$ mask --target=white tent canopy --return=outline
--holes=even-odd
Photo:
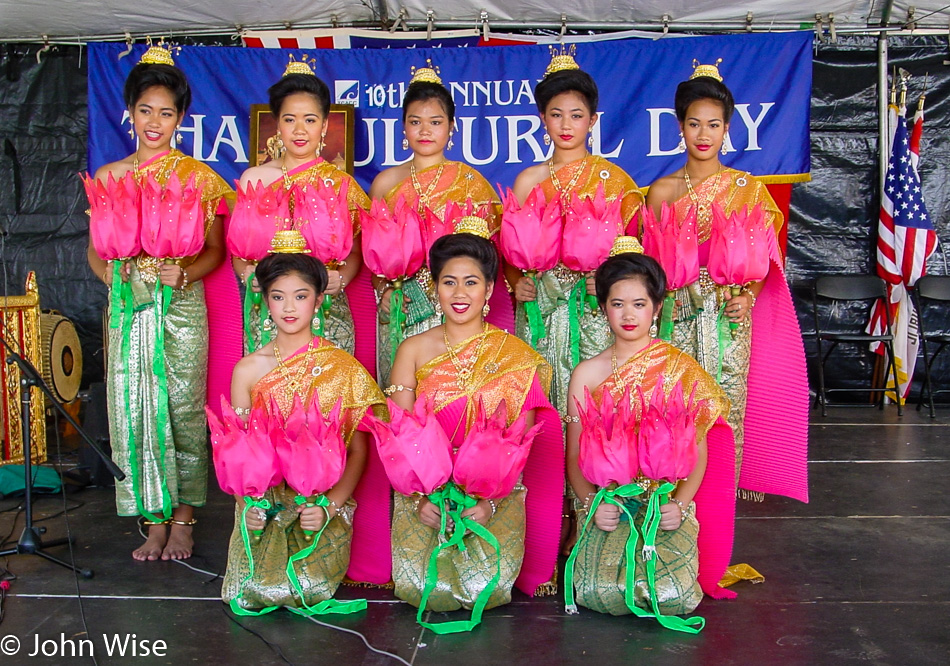
[[[510,30],[520,27],[560,27],[563,15],[567,28],[660,28],[666,23],[670,30],[744,29],[748,22],[753,30],[790,29],[815,22],[819,13],[826,27],[832,16],[837,30],[864,30],[882,25],[882,21],[897,29],[908,23],[910,7],[915,8],[910,21],[917,21],[917,28],[948,30],[950,9],[943,0],[912,0],[903,3],[892,0],[748,0],[744,2],[722,2],[718,0],[641,0],[635,3],[622,3],[609,0],[482,0],[473,3],[469,0],[203,0],[166,0],[158,2],[131,2],[127,0],[0,0],[0,41],[42,41],[46,35],[50,40],[117,38],[129,32],[132,36],[178,34],[226,34],[244,28],[297,28],[357,25],[364,27],[387,24],[403,16],[411,27],[424,27],[430,12],[434,28],[483,27],[483,23]]]

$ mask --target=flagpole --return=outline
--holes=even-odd
[[[888,83],[887,79],[888,59],[888,41],[886,32],[881,31],[878,37],[878,104],[879,126],[879,190],[883,195],[886,179],[889,156],[888,135]]]

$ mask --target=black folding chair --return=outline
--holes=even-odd
[[[950,276],[937,276],[927,275],[919,279],[914,286],[913,294],[915,298],[918,315],[919,331],[924,360],[925,379],[921,391],[916,410],[920,410],[926,396],[929,406],[931,418],[935,418],[934,395],[938,393],[950,393],[950,388],[940,389],[936,391],[932,390],[931,368],[938,355],[950,344],[950,333],[926,333],[925,326],[924,307],[931,303],[929,310],[938,310],[945,313],[947,305],[950,301]],[[936,346],[936,350],[931,355],[928,343]],[[940,308],[937,303],[942,304]]]
[[[825,365],[830,355],[839,344],[865,345],[878,341],[885,347],[887,363],[884,382],[886,388],[888,375],[894,378],[894,387],[898,386],[893,340],[892,324],[888,307],[884,308],[886,315],[886,327],[883,335],[869,335],[862,329],[841,332],[822,330],[818,307],[819,299],[829,300],[837,303],[860,302],[875,302],[882,299],[886,306],[886,286],[883,279],[875,275],[828,275],[817,277],[813,289],[813,305],[817,347],[819,387],[817,399],[821,406],[822,416],[827,416],[827,406],[855,406],[847,403],[829,403],[827,394],[835,392],[853,392],[859,389],[843,388],[825,388]],[[879,407],[883,409],[885,392],[892,389],[871,387],[865,390],[871,393],[880,393]],[[902,417],[903,409],[898,400],[898,415]],[[831,343],[827,350],[823,352],[823,343]]]

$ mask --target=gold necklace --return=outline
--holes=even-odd
[[[274,345],[274,354],[282,376],[291,388],[291,392],[303,396],[299,389],[301,381],[307,373],[307,369],[305,363],[296,374],[296,377],[292,377],[289,369],[282,359],[277,342],[275,340]],[[311,337],[305,355],[313,351],[315,338]]]
[[[614,393],[619,397],[623,395],[628,385],[637,386],[641,384],[647,368],[647,364],[645,362],[630,382],[624,380],[619,371],[619,366],[616,353],[616,342],[611,348],[611,366],[612,372],[615,382],[615,386]],[[630,360],[629,357],[625,363]]]
[[[457,354],[456,349],[449,341],[445,325],[443,323],[443,336],[449,357],[456,371],[456,381],[461,390],[468,391],[468,384],[471,379],[483,345],[489,330],[488,324],[484,322],[482,332],[472,354],[464,361],[460,360]]]
[[[413,187],[419,197],[418,208],[419,212],[423,212],[425,207],[428,206],[430,199],[442,176],[445,167],[446,161],[444,160],[439,163],[436,175],[428,187],[424,191],[418,178],[414,163],[410,161],[410,179]]]
[[[700,200],[692,185],[688,171],[684,165],[684,177],[688,194],[691,200],[696,206],[696,211],[698,226],[699,229],[708,228],[708,224],[711,216],[711,206],[718,191],[721,180],[722,170],[721,164],[716,173],[716,182],[714,186],[710,188],[710,192],[705,201]]]
[[[565,187],[562,187],[556,174],[553,158],[548,162],[550,177],[555,187],[564,202],[574,190],[581,175],[585,171],[590,154],[586,153],[578,170]]]

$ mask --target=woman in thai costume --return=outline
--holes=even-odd
[[[172,264],[143,253],[122,263],[120,276],[130,285],[131,301],[125,320],[126,334],[118,327],[109,329],[107,384],[113,458],[127,476],[116,484],[116,503],[119,516],[143,516],[149,528],[146,542],[132,552],[135,560],[182,559],[191,556],[193,545],[194,508],[205,505],[208,467],[206,419],[202,406],[207,400],[209,332],[204,281],[225,259],[223,223],[234,191],[208,166],[171,147],[172,139],[191,101],[191,92],[185,75],[175,66],[170,52],[160,45],[149,48],[125,81],[124,95],[137,143],[136,152],[98,169],[94,178],[104,183],[111,177],[117,180],[131,172],[140,183],[150,176],[163,186],[174,173],[184,186],[192,176],[200,190],[205,235],[203,249],[195,256],[180,258]],[[90,239],[87,256],[92,271],[111,286],[114,263],[102,260]],[[156,282],[173,289],[164,318],[153,296]],[[160,321],[164,322],[164,381],[155,370]]]
[[[576,401],[584,407],[586,389],[599,405],[607,393],[617,402],[630,390],[629,397],[637,414],[641,407],[638,386],[648,402],[659,384],[667,397],[679,382],[687,401],[692,390],[697,408],[695,422],[698,449],[695,466],[660,507],[661,516],[655,544],[657,559],[654,590],[661,614],[680,615],[692,612],[706,593],[716,598],[734,596],[718,586],[731,554],[734,511],[732,432],[725,420],[729,411],[728,399],[712,377],[689,355],[656,337],[656,324],[666,287],[666,276],[656,260],[635,252],[641,251],[635,239],[623,238],[636,246],[609,258],[596,272],[597,298],[610,323],[615,340],[606,350],[577,366],[571,379],[567,444],[567,475],[578,499],[578,530],[586,523],[591,502],[598,489],[582,475],[578,461],[581,428]],[[625,546],[632,526],[616,504],[602,503],[598,505],[590,527],[579,535],[574,573],[577,603],[596,611],[618,615],[631,613],[625,602],[626,574]],[[651,611],[651,597],[641,550],[636,548],[635,605]],[[646,507],[640,495],[625,502],[639,531],[644,521]],[[636,449],[636,440],[628,443]]]
[[[455,448],[459,447],[473,422],[479,401],[489,415],[504,401],[509,425],[527,412],[526,429],[538,422],[544,425],[535,438],[521,480],[510,495],[499,500],[482,499],[462,514],[487,527],[501,544],[501,576],[487,604],[489,608],[509,602],[513,584],[528,595],[552,593],[560,527],[559,520],[563,481],[563,447],[559,420],[546,395],[550,380],[550,365],[519,338],[484,322],[483,310],[491,296],[500,260],[483,224],[480,229],[469,227],[479,235],[464,232],[442,237],[434,243],[428,256],[446,323],[405,340],[398,349],[387,394],[403,409],[411,409],[417,399],[434,398],[437,418]],[[420,604],[430,554],[438,545],[441,509],[426,498],[396,494],[393,521],[393,576],[396,596],[416,606]],[[454,549],[439,558],[438,573],[439,583],[429,597],[427,608],[439,611],[469,608],[493,578],[495,550],[469,533],[464,554]]]
[[[736,440],[736,480],[741,498],[761,499],[762,493],[776,493],[807,501],[807,474],[806,470],[808,387],[801,333],[784,273],[784,262],[774,238],[770,239],[770,268],[766,279],[745,285],[738,295],[712,281],[706,268],[710,257],[711,207],[718,203],[726,214],[761,206],[769,232],[777,235],[785,219],[763,184],[748,173],[725,167],[720,161],[734,107],[733,97],[715,65],[698,65],[690,79],[679,84],[674,104],[688,158],[681,168],[651,184],[646,202],[658,217],[663,203],[672,206],[678,223],[692,210],[696,214],[699,245],[700,280],[676,292],[672,343],[698,360],[720,383],[732,403],[729,418]],[[718,316],[723,304],[726,318],[739,325],[725,345],[719,343]]]
[[[382,199],[392,211],[400,198],[419,212],[425,222],[426,208],[441,219],[445,216],[447,204],[454,202],[461,209],[470,201],[473,206],[471,213],[486,220],[490,233],[495,239],[500,225],[498,195],[484,177],[466,163],[447,160],[445,151],[452,148],[452,138],[455,128],[455,105],[450,93],[442,83],[436,68],[429,61],[428,66],[415,70],[403,99],[404,147],[412,150],[412,157],[408,162],[382,171],[374,180],[370,190],[371,199]],[[410,282],[404,281],[405,309],[408,316],[404,333],[407,338],[440,325],[441,317],[436,311],[437,298],[431,275],[427,267],[423,267]],[[381,386],[387,386],[391,363],[389,330],[392,282],[374,276],[373,281],[378,297],[377,356],[378,378]],[[513,304],[505,290],[497,290],[491,301],[488,322],[510,331],[513,326]]]
[[[346,462],[341,479],[324,494],[329,501],[328,507],[295,504],[296,492],[282,482],[264,495],[273,509],[249,508],[244,520],[248,531],[263,530],[262,537],[253,547],[254,571],[252,577],[241,533],[242,497],[238,499],[222,596],[227,603],[234,599],[244,609],[258,609],[270,606],[301,607],[301,600],[287,577],[288,558],[311,544],[305,531],[317,532],[327,524],[312,555],[293,564],[308,607],[332,597],[351,565],[351,544],[354,534],[354,515],[358,515],[354,492],[366,465],[371,444],[368,433],[361,425],[367,413],[385,417],[385,401],[375,381],[351,355],[311,331],[311,321],[319,307],[329,278],[323,263],[305,254],[270,254],[258,264],[256,276],[277,331],[275,340],[242,359],[235,368],[232,383],[232,404],[238,414],[247,415],[252,407],[269,413],[276,407],[282,420],[289,415],[296,399],[306,407],[316,398],[325,417],[340,400],[342,437],[347,447]],[[352,557],[367,557],[354,551]]]
[[[635,227],[635,214],[644,200],[634,180],[618,167],[602,157],[587,152],[592,142],[591,132],[598,119],[598,88],[591,76],[579,68],[571,54],[554,55],[542,80],[535,88],[535,98],[545,129],[545,143],[554,143],[550,160],[523,170],[515,180],[513,192],[522,205],[531,191],[540,184],[547,202],[559,198],[564,209],[570,205],[573,196],[594,198],[599,185],[604,187],[607,202],[622,199],[621,216],[628,228]],[[551,400],[562,416],[566,414],[568,385],[574,365],[571,346],[570,296],[577,282],[587,278],[587,294],[594,295],[593,277],[572,271],[560,264],[554,269],[537,275],[538,284],[514,267],[506,266],[506,275],[516,301],[516,334],[524,340],[531,340],[523,303],[537,300],[544,322],[546,337],[540,339],[537,349],[554,368]],[[577,325],[579,358],[584,360],[600,352],[610,341],[609,329],[603,314],[584,308]]]
[[[291,61],[281,79],[268,89],[270,109],[278,124],[279,145],[283,146],[283,154],[278,158],[248,169],[241,175],[240,184],[242,188],[260,183],[272,189],[291,191],[295,184],[315,187],[318,181],[330,185],[338,193],[345,182],[348,208],[351,216],[354,237],[358,236],[360,229],[359,210],[369,208],[369,199],[353,178],[320,156],[329,124],[330,96],[328,86],[314,74],[307,63]],[[359,240],[355,237],[351,252],[340,265],[328,269],[329,281],[325,294],[332,297],[332,305],[324,321],[324,334],[327,339],[353,355],[356,350],[356,334],[354,326],[354,312],[360,313],[365,307],[351,308],[350,296],[360,301],[361,306],[373,302],[369,282],[356,280],[362,266]],[[235,257],[232,262],[236,272],[245,284],[255,266]],[[252,316],[249,322],[254,349],[262,342],[260,318]],[[375,323],[370,318],[357,316],[364,335],[373,336]],[[291,194],[290,215],[294,225],[312,223],[294,218],[294,198]],[[263,327],[271,333],[275,323],[264,320]]]

